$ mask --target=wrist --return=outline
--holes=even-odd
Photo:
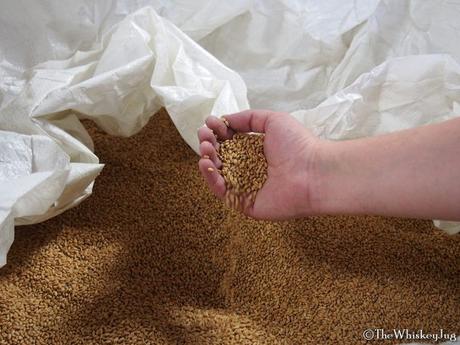
[[[332,141],[322,140],[318,148],[315,160],[312,176],[312,185],[310,195],[310,201],[313,212],[318,215],[357,214],[366,213],[365,206],[362,201],[365,199],[363,193],[365,181],[360,174],[359,162],[355,159],[357,151],[360,144],[355,141]]]

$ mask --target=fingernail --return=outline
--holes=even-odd
[[[228,120],[224,117],[222,117],[222,120],[227,127],[230,127]]]
[[[214,169],[210,167],[207,169],[207,170],[211,172],[214,172]]]
[[[211,158],[207,155],[203,155],[203,158],[207,159]]]

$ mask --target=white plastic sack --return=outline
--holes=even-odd
[[[36,65],[29,73],[27,84],[14,80],[15,85],[24,85],[18,94],[16,88],[12,89],[13,96],[6,93],[0,109],[0,142],[5,149],[1,151],[0,170],[0,239],[0,266],[6,263],[6,254],[13,239],[13,218],[16,224],[28,224],[48,219],[79,203],[91,193],[93,182],[102,167],[97,158],[92,152],[92,142],[78,118],[91,118],[110,134],[130,136],[140,130],[161,106],[165,106],[183,137],[196,149],[196,129],[200,127],[208,114],[219,115],[240,110],[248,107],[245,84],[236,73],[228,69],[169,22],[159,17],[153,9],[146,7],[128,16],[104,35],[101,41],[88,51],[75,53],[69,59],[49,61]],[[35,149],[37,143],[47,142],[48,149]],[[43,169],[35,163],[43,161],[48,163]],[[8,91],[8,85],[1,88]]]
[[[6,254],[13,239],[13,224],[29,224],[50,218],[77,204],[90,194],[93,182],[102,167],[93,151],[92,142],[78,119],[91,118],[109,134],[129,136],[140,130],[155,111],[164,105],[183,138],[197,151],[196,131],[210,113],[217,116],[251,107],[288,111],[323,138],[340,139],[374,135],[449,119],[459,114],[460,94],[460,48],[458,41],[460,7],[453,2],[384,0],[339,1],[247,0],[224,2],[215,0],[137,1],[28,1],[2,2],[0,11],[0,266],[6,263]],[[458,223],[435,223],[452,233],[460,231]]]

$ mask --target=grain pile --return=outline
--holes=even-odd
[[[257,191],[261,189],[267,178],[267,162],[264,153],[264,134],[236,133],[232,139],[225,140],[220,144],[218,155],[222,163],[221,173],[224,178],[227,188],[226,201],[231,208],[239,209],[243,203],[243,199],[248,199],[253,203],[255,199]]]
[[[184,143],[165,113],[160,113],[140,134],[128,139],[111,137],[90,126],[97,153],[107,165],[96,182],[94,194],[78,207],[42,224],[18,228],[7,266],[0,270],[0,344],[232,344],[364,344],[361,334],[368,327],[422,329],[428,331],[460,332],[458,313],[460,307],[460,236],[450,237],[437,230],[427,221],[371,217],[317,217],[287,222],[256,222],[224,207],[207,189],[197,169],[198,158]]]

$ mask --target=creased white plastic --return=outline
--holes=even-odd
[[[28,224],[48,219],[79,203],[91,194],[93,183],[102,166],[94,153],[91,139],[79,120],[89,117],[110,134],[127,136],[138,132],[161,106],[166,107],[174,123],[187,143],[197,151],[196,130],[210,114],[218,116],[251,107],[288,111],[322,137],[338,140],[374,135],[448,119],[460,115],[460,46],[458,42],[460,7],[456,2],[384,0],[330,1],[302,0],[239,0],[228,2],[213,0],[136,1],[118,0],[83,1],[73,0],[19,0],[1,3],[0,19],[0,142],[6,149],[0,151],[0,225],[0,256],[2,265],[13,238],[13,224]],[[451,233],[460,232],[459,223],[435,221],[436,225]],[[34,163],[45,161],[57,163],[38,170]],[[46,142],[47,151],[34,150],[34,143]]]
[[[46,136],[30,135],[21,135],[16,133],[0,131],[0,171],[2,171],[0,178],[0,215],[1,219],[0,228],[0,265],[4,265],[6,261],[6,255],[14,237],[13,230],[14,218],[26,216],[41,215],[47,213],[51,205],[57,200],[64,190],[69,172],[69,157],[53,140]]]
[[[196,131],[203,123],[205,117],[211,114],[217,116],[247,108],[246,87],[242,79],[237,74],[226,67],[169,22],[160,17],[152,8],[146,7],[126,17],[104,34],[100,42],[88,51],[75,53],[67,59],[48,61],[37,65],[27,73],[30,77],[22,89],[2,105],[0,116],[0,128],[10,133],[5,139],[12,150],[4,154],[5,189],[0,194],[4,202],[4,244],[0,249],[4,256],[11,242],[12,230],[11,215],[17,225],[32,223],[48,219],[79,203],[91,193],[93,182],[102,167],[94,153],[91,139],[78,118],[90,118],[110,134],[128,136],[137,133],[161,106],[165,107],[185,140],[197,151],[198,147]],[[28,184],[21,185],[28,190],[20,200],[17,191],[18,187],[14,182],[22,165],[32,167],[34,159],[54,159],[59,156],[57,151],[41,152],[32,152],[25,157],[16,145],[21,135],[46,136],[67,157],[66,174],[57,176],[58,172],[36,173],[31,169],[23,172],[23,179],[27,178]],[[31,199],[35,203],[28,208],[19,206]],[[46,188],[53,189],[48,193],[43,193]]]

